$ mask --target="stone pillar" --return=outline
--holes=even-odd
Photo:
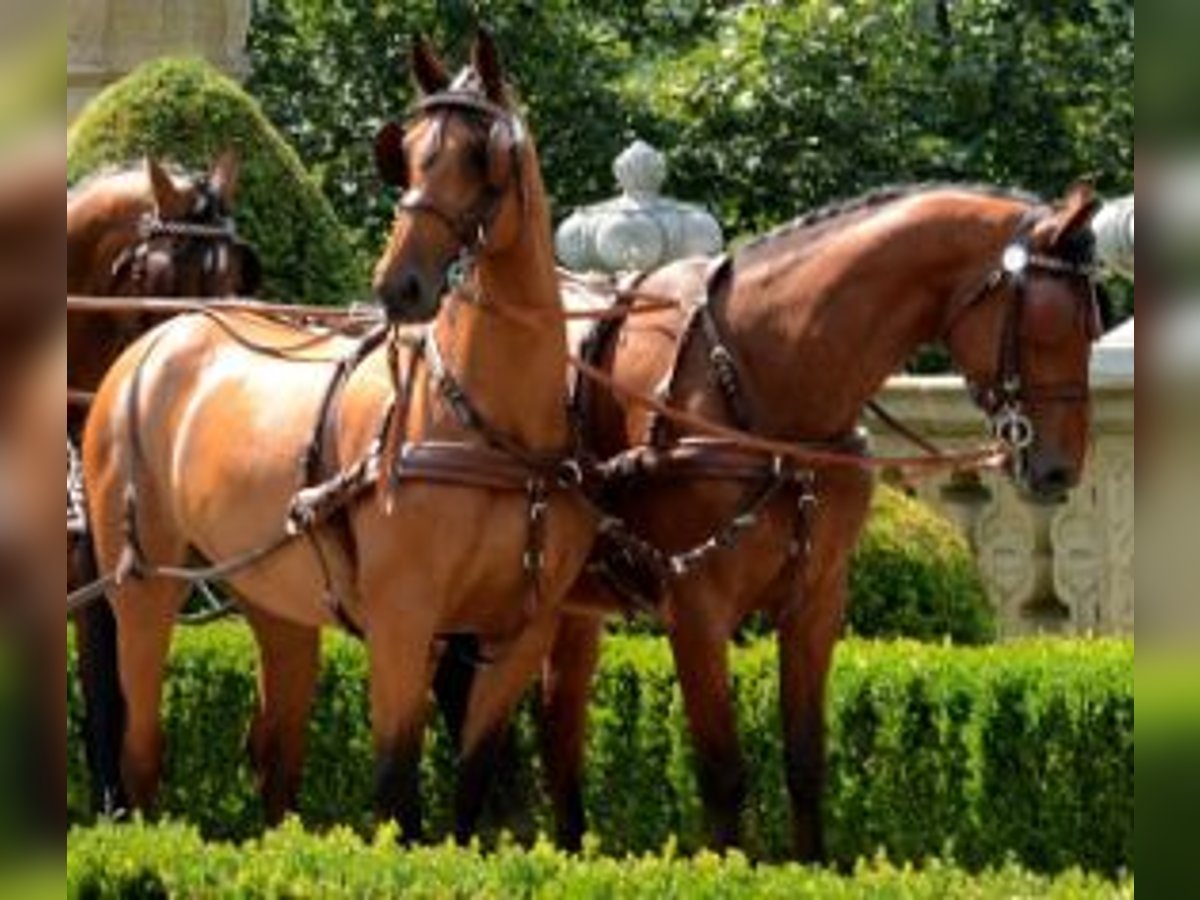
[[[86,102],[108,84],[120,78],[141,64],[157,57],[171,55],[200,55],[230,74],[239,77],[245,74],[247,63],[244,50],[252,12],[252,0],[67,0],[68,93],[66,111],[72,120]]]

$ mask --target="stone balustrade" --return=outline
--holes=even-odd
[[[1032,633],[1081,634],[1132,634],[1134,630],[1134,345],[1132,322],[1104,340],[1097,352],[1093,369],[1093,447],[1083,482],[1065,505],[1048,507],[1025,502],[1008,478],[999,473],[936,476],[911,484],[917,495],[956,523],[972,545],[1006,637]],[[893,378],[880,398],[889,411],[945,448],[965,448],[979,444],[986,436],[986,423],[957,376],[911,377]],[[912,448],[882,424],[868,419],[878,454],[911,454]]]

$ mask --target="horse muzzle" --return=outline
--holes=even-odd
[[[377,281],[374,290],[377,301],[382,305],[390,322],[398,324],[421,324],[432,320],[440,310],[443,278],[431,278],[410,267],[399,273]]]

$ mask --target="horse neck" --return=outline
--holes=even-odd
[[[865,405],[921,346],[940,340],[953,305],[980,283],[999,258],[1026,207],[1017,201],[944,195],[937,197],[916,197],[889,205],[867,220],[825,238],[823,246],[797,245],[774,261],[761,256],[739,275],[729,304],[729,325],[742,356],[760,424],[769,433],[801,440],[835,439],[853,430]],[[787,256],[801,260],[789,269]]]
[[[535,152],[530,145],[525,163],[524,216],[513,242],[481,256],[478,263],[479,286],[486,310],[455,302],[445,307],[436,326],[450,357],[449,366],[492,426],[532,451],[561,450],[568,438],[566,387],[566,334],[551,235],[551,220]]]
[[[67,292],[74,295],[108,296],[114,292],[112,268],[119,254],[136,240],[138,224],[142,216],[153,208],[147,185],[140,189],[131,189],[123,182],[111,189],[100,185],[68,200],[66,214]]]

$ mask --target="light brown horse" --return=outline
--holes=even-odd
[[[433,668],[443,637],[477,635],[493,664],[470,694],[461,732],[464,761],[458,803],[459,835],[472,831],[491,771],[491,753],[520,695],[534,678],[554,636],[561,600],[584,564],[593,536],[594,516],[570,488],[565,339],[545,195],[535,149],[511,104],[494,45],[485,34],[475,44],[472,67],[452,83],[440,61],[420,42],[413,61],[422,96],[409,127],[387,126],[377,142],[382,171],[406,187],[389,246],[376,271],[376,290],[393,322],[433,320],[420,353],[391,342],[349,372],[327,417],[322,415],[333,374],[327,364],[274,358],[247,347],[289,347],[305,334],[255,317],[180,319],[151,333],[125,353],[100,388],[83,447],[98,554],[104,572],[135,562],[110,597],[119,624],[120,670],[128,708],[122,768],[130,798],[141,809],[153,808],[163,753],[159,711],[167,648],[184,587],[154,574],[157,566],[181,564],[192,551],[215,561],[274,543],[287,522],[297,486],[297,462],[318,432],[324,473],[370,473],[371,496],[319,522],[309,535],[229,578],[262,649],[262,705],[251,734],[269,815],[277,819],[295,795],[318,659],[318,629],[347,619],[363,634],[369,655],[371,707],[378,761],[377,798],[380,815],[398,817],[409,839],[421,833],[418,770]],[[312,349],[318,359],[357,348],[339,340]],[[137,538],[136,554],[124,537],[128,526]],[[449,274],[455,291],[442,294]]]
[[[1078,186],[1056,208],[994,190],[935,187],[887,192],[808,217],[749,246],[713,273],[705,261],[689,261],[657,271],[640,282],[645,291],[676,296],[697,312],[666,312],[629,321],[599,348],[598,365],[635,394],[663,396],[678,409],[780,441],[848,455],[863,406],[919,346],[939,341],[946,346],[999,435],[1014,446],[1013,475],[1036,499],[1057,500],[1079,480],[1089,441],[1088,371],[1091,345],[1100,332],[1090,271],[1092,191]],[[861,468],[814,464],[811,470],[725,444],[689,441],[692,429],[655,416],[629,395],[589,388],[584,399],[591,444],[601,458],[616,459],[607,501],[639,536],[662,550],[654,563],[668,585],[662,611],[667,622],[696,751],[699,784],[716,846],[737,845],[746,784],[731,692],[727,646],[737,627],[751,613],[764,612],[777,623],[787,781],[793,805],[796,855],[804,859],[822,858],[821,802],[825,773],[825,692],[833,650],[844,623],[849,559],[867,514],[873,479]],[[547,689],[546,750],[566,839],[575,843],[584,826],[580,786],[588,688],[598,654],[600,627],[595,620],[569,619],[557,640]],[[605,586],[589,578],[576,590],[580,604],[599,603]]]
[[[203,177],[190,177],[174,173],[156,159],[148,158],[142,166],[99,172],[68,193],[66,207],[66,291],[69,296],[118,297],[206,297],[249,296],[258,290],[261,266],[253,249],[237,237],[232,218],[240,170],[237,154],[226,151]],[[119,778],[120,724],[123,711],[116,668],[115,624],[108,606],[97,603],[76,616],[79,668],[87,713],[84,734],[94,807],[100,813],[114,813],[123,806]],[[124,312],[67,311],[67,388],[80,398],[94,392],[123,349],[165,317],[134,309]],[[68,548],[68,591],[96,578],[92,548],[85,533],[71,537]],[[80,439],[87,410],[83,404],[71,404],[67,412],[68,437],[75,443]]]

